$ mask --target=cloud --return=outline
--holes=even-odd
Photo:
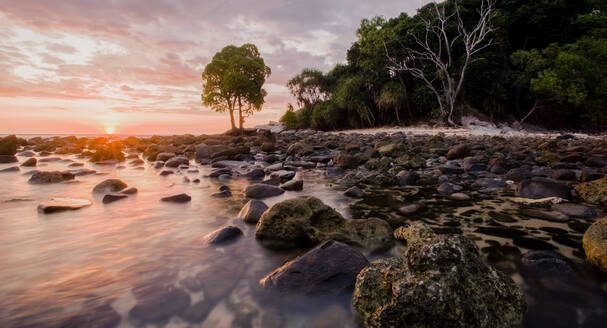
[[[292,98],[284,86],[290,77],[307,67],[328,70],[337,63],[345,60],[345,52],[355,39],[355,31],[361,19],[375,15],[396,16],[404,11],[412,12],[426,1],[380,0],[372,2],[364,0],[268,0],[261,2],[242,0],[183,0],[177,1],[155,0],[128,0],[123,1],[67,0],[49,2],[45,0],[11,1],[0,0],[0,69],[0,112],[11,110],[12,98],[35,99],[38,103],[55,99],[79,99],[95,101],[96,108],[110,112],[158,112],[211,113],[200,104],[200,73],[215,53],[226,45],[251,42],[257,45],[272,73],[265,88],[268,92],[264,113],[257,116],[276,120]],[[72,109],[82,111],[85,118],[87,109]]]

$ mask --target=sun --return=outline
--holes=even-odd
[[[115,127],[113,126],[106,126],[104,129],[107,135],[108,134],[114,134],[115,132]]]

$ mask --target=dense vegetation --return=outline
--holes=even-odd
[[[495,2],[491,18],[492,31],[488,37],[491,43],[473,58],[466,73],[462,90],[458,95],[454,123],[469,110],[494,120],[523,121],[555,128],[601,129],[607,126],[607,0],[502,0]],[[390,58],[407,58],[412,52],[422,50],[414,37],[425,37],[425,22],[436,21],[437,12],[433,3],[419,9],[416,15],[412,17],[404,13],[392,19],[377,17],[363,20],[356,33],[358,38],[347,52],[347,62],[336,66],[327,73],[312,69],[306,69],[289,81],[288,86],[297,101],[297,108],[290,107],[280,121],[292,128],[310,127],[320,129],[358,128],[390,124],[408,124],[423,120],[441,122],[446,119],[435,96],[423,81],[405,72],[389,70]],[[454,13],[457,5],[464,26],[474,26],[480,18],[478,12],[483,0],[448,0],[437,5],[449,13]],[[464,59],[465,52],[460,39],[451,48],[456,64]],[[444,78],[434,66],[423,66],[424,73],[434,81]],[[457,35],[457,24],[450,23],[445,29],[452,35]]]

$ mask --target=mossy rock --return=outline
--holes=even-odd
[[[588,261],[593,264],[598,266],[603,271],[607,272],[607,218],[604,218],[593,223],[584,234],[583,239],[583,247]]]
[[[575,189],[579,196],[587,202],[595,204],[607,204],[607,177],[603,177],[603,178],[596,180],[579,184],[575,188]]]

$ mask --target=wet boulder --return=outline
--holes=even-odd
[[[69,172],[55,171],[37,171],[32,174],[28,182],[32,184],[43,184],[58,183],[67,181],[74,180],[75,176],[74,174]]]
[[[352,308],[359,323],[364,327],[521,327],[526,307],[524,296],[512,279],[483,262],[474,243],[461,236],[442,236],[420,238],[417,242],[409,243],[404,257],[378,260],[359,273],[352,299]]]
[[[259,183],[261,184],[255,184],[247,186],[245,190],[245,196],[248,198],[258,199],[271,197],[280,195],[284,193],[284,189],[279,187],[267,184]]]
[[[168,320],[172,317],[182,314],[189,306],[191,301],[190,296],[183,290],[170,285],[165,286],[156,286],[153,288],[146,288],[146,293],[136,292],[135,296],[137,300],[137,304],[129,311],[129,316],[140,324],[137,326],[145,326],[141,323],[154,323],[163,322]]]
[[[113,193],[118,192],[128,187],[126,183],[119,179],[107,179],[96,185],[93,189],[93,193]]]
[[[404,186],[415,185],[419,179],[419,177],[420,177],[418,173],[414,171],[402,170],[404,171],[401,171],[396,175],[398,182],[400,186]]]
[[[345,244],[333,240],[329,240],[298,257],[286,263],[262,279],[259,283],[266,289],[281,294],[295,294],[312,295],[339,294],[349,292],[353,287],[358,273],[369,264],[364,255],[357,250]]]
[[[344,152],[341,152],[334,156],[333,160],[333,164],[336,168],[343,169],[352,169],[356,168],[359,164],[357,159],[352,155],[348,154]]]
[[[379,252],[389,250],[394,244],[393,229],[387,221],[376,218],[371,218],[367,219],[360,219],[347,221],[348,229],[348,236],[345,241],[353,245],[357,245],[367,251],[372,252]]]
[[[93,203],[89,200],[82,199],[60,198],[52,198],[51,200],[43,202],[37,207],[39,212],[47,214],[71,210],[75,210],[90,206]]]
[[[516,193],[517,197],[535,199],[539,199],[553,197],[557,197],[565,199],[570,199],[571,195],[570,187],[566,185],[549,179],[541,178],[534,178],[532,179],[528,179],[521,181],[517,188]]]
[[[0,155],[0,163],[4,164],[7,163],[13,163],[18,162],[18,160],[16,156],[12,155]]]
[[[178,168],[181,165],[189,165],[189,160],[187,157],[183,156],[176,156],[166,161],[165,164],[166,167],[174,168]]]
[[[607,272],[607,218],[604,218],[593,223],[584,234],[583,239],[583,247],[588,261],[602,269],[603,271]]]
[[[596,217],[597,214],[595,210],[591,207],[579,204],[569,203],[560,203],[552,206],[552,209],[564,214],[568,216],[568,217],[589,219]]]
[[[471,151],[470,147],[466,144],[460,144],[450,148],[446,156],[448,160],[462,159],[470,155]]]
[[[589,203],[598,204],[607,204],[607,176],[597,180],[578,184],[575,188],[575,190],[582,199]]]
[[[17,166],[12,166],[14,167],[11,167],[3,169],[0,170],[0,173],[6,173],[15,172],[19,172],[20,170],[21,169]]]
[[[11,156],[16,154],[18,146],[19,146],[19,139],[14,135],[10,135],[3,138],[0,138],[0,155],[7,156]]]
[[[303,180],[291,180],[280,185],[280,189],[281,188],[286,191],[299,191],[303,190]]]
[[[35,167],[37,164],[37,159],[35,158],[28,158],[28,159],[20,165],[23,167]]]
[[[165,202],[178,203],[186,203],[191,201],[191,196],[187,195],[189,194],[182,193],[177,195],[169,196],[161,198],[161,201]]]
[[[103,196],[102,202],[103,204],[107,204],[123,199],[128,197],[128,195],[127,194],[119,193],[110,193]]]
[[[158,153],[156,156],[156,161],[160,161],[165,162],[176,156],[176,154],[174,153],[168,153],[164,152],[162,153]]]
[[[284,249],[315,245],[323,241],[332,239],[343,240],[348,234],[346,220],[336,211],[317,198],[313,197],[303,196],[278,203],[273,206],[263,213],[256,227],[255,237],[265,246],[271,248]]]
[[[312,154],[314,150],[312,146],[304,142],[300,141],[290,145],[287,150],[287,155],[292,155],[303,156]]]
[[[204,244],[207,245],[220,246],[228,244],[233,242],[243,235],[242,230],[237,227],[233,226],[228,226],[223,228],[216,230],[208,234],[204,238]]]
[[[257,224],[257,223],[262,215],[269,207],[262,201],[253,199],[246,203],[239,213],[238,218],[243,220],[247,223],[252,224]]]
[[[364,191],[359,188],[355,186],[346,190],[344,193],[345,196],[353,198],[363,198],[365,195]]]

